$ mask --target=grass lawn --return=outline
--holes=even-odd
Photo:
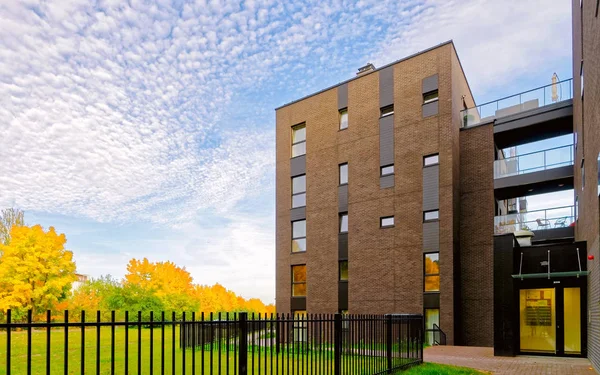
[[[196,373],[200,374],[203,366],[206,374],[220,374],[233,374],[240,353],[233,353],[233,345],[226,349],[224,344],[220,354],[215,343],[212,355],[208,344],[205,351],[180,350],[179,345],[179,329],[165,327],[164,361],[165,373],[171,374],[174,365],[176,374],[184,374],[182,365],[185,357],[186,369],[185,374],[192,374],[192,359],[196,361]],[[274,349],[271,357],[271,347],[254,347],[254,355],[248,352],[248,361],[249,373],[258,373],[259,366],[262,374],[278,373],[301,373],[307,366],[312,368],[314,373],[324,374],[333,373],[333,352],[329,349],[319,352],[310,351],[305,353],[289,354],[285,350],[277,356]],[[96,374],[96,358],[98,353],[100,360],[100,374],[111,374],[111,331],[110,327],[102,327],[100,331],[99,346],[99,354],[97,350],[97,333],[96,328],[85,329],[85,354],[84,365],[86,374]],[[128,350],[125,349],[125,327],[115,327],[114,365],[115,373],[122,374],[125,367],[125,358],[128,359],[129,374],[137,374],[138,364],[138,329],[128,329]],[[154,328],[153,333],[153,358],[150,362],[151,329],[141,329],[141,374],[149,374],[151,366],[155,374],[160,374],[162,365],[162,333],[160,328]],[[26,374],[27,364],[27,331],[13,331],[11,335],[11,373],[15,375]],[[46,374],[46,330],[32,331],[32,374]],[[64,358],[65,336],[64,330],[53,330],[51,333],[50,354],[51,361],[50,374],[64,374]],[[81,351],[81,329],[71,329],[68,333],[68,352],[69,374],[80,374],[82,365]],[[382,369],[387,360],[382,356],[375,357],[361,356],[357,354],[342,357],[343,366],[362,369],[364,374],[374,373],[370,369]],[[0,332],[0,375],[6,374],[6,359],[7,347],[6,332]],[[173,333],[175,333],[175,346],[173,349]],[[395,362],[404,360],[396,357]]]
[[[417,366],[412,367],[408,370],[403,372],[398,372],[397,375],[481,375],[486,373],[473,369],[431,363],[424,363],[424,364]]]

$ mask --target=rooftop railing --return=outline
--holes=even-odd
[[[528,173],[550,169],[564,166],[573,165],[574,160],[573,145],[567,145],[545,150],[524,154],[508,158],[496,160],[494,163],[494,177],[495,179]]]
[[[522,230],[543,230],[557,228],[565,228],[574,225],[574,206],[565,206],[560,207],[524,212],[494,217],[495,225],[494,234],[502,234],[513,233]]]
[[[572,85],[572,78],[566,80],[540,87],[482,104],[478,106],[461,111],[461,116],[463,120],[463,127],[468,127],[483,123],[488,122],[494,119],[541,107],[573,98]]]

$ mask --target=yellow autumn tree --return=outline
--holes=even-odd
[[[21,313],[31,308],[35,313],[40,313],[55,306],[59,302],[66,298],[73,282],[76,280],[75,273],[76,268],[72,252],[65,249],[66,238],[64,234],[57,234],[52,226],[47,232],[39,225],[30,227],[26,226],[13,226],[10,232],[10,242],[6,245],[0,243],[0,299],[0,310],[13,309]]]

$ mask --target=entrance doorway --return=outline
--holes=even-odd
[[[551,288],[524,288],[519,291],[520,323],[520,352],[526,353],[582,356],[582,310],[581,287],[558,286]]]

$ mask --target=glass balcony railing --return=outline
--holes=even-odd
[[[497,118],[522,112],[570,99],[572,99],[573,95],[572,79],[573,78],[544,86],[490,102],[471,108],[461,111],[461,117],[463,120],[463,127],[468,127],[487,122]]]
[[[521,230],[529,230],[533,231],[568,227],[574,225],[574,206],[559,207],[541,210],[531,211],[494,217],[495,223],[494,234],[501,234],[512,233]]]
[[[521,155],[504,159],[494,161],[494,177],[495,179],[539,171],[555,168],[563,166],[573,165],[574,160],[573,145],[569,145]]]

